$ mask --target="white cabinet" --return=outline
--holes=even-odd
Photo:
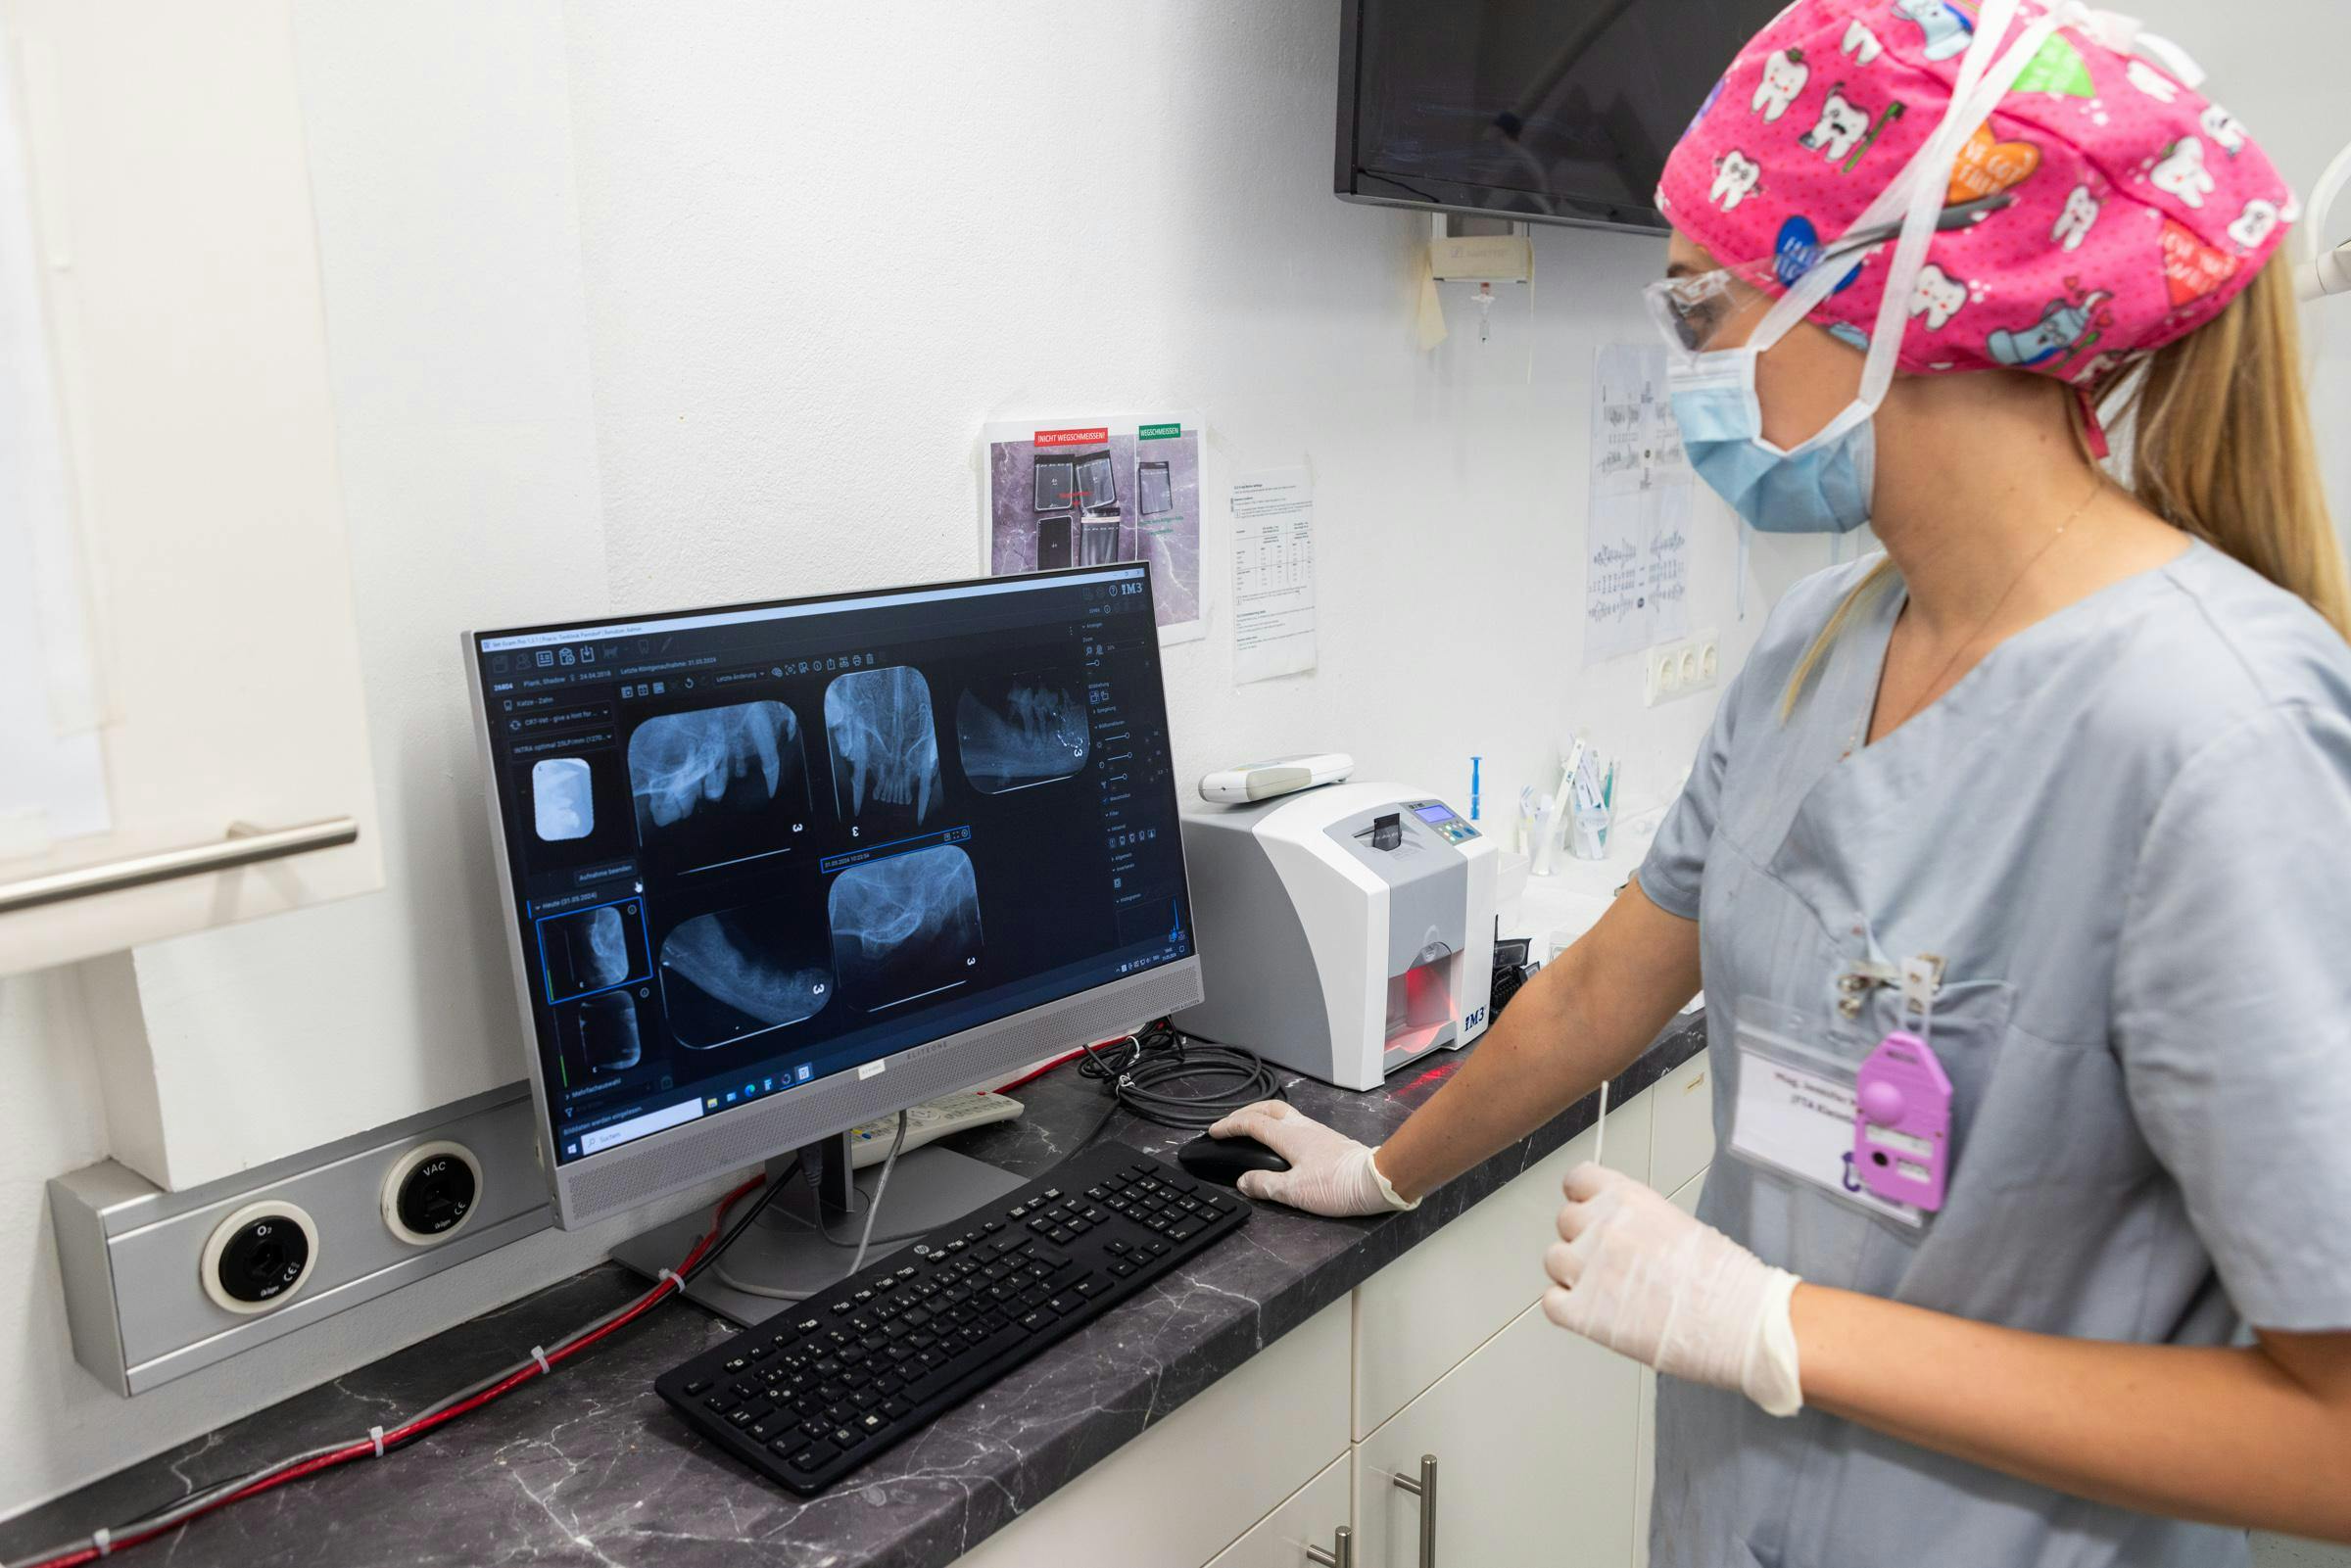
[[[0,848],[0,886],[222,840],[235,823],[269,830],[349,817],[357,841],[278,860],[0,914],[0,973],[31,969],[381,886],[382,876],[331,412],[322,294],[287,0],[225,7],[142,7],[135,20],[73,0],[0,2],[0,43],[19,94],[42,318],[62,444],[65,496],[89,601],[85,655],[97,671],[97,729],[111,828],[66,838],[17,830]]]
[[[1032,1568],[1041,1564],[1116,1563],[1121,1568],[1198,1568],[1240,1540],[1278,1506],[1347,1454],[1351,1303],[1343,1300],[1330,1306],[960,1559],[955,1568]],[[1345,1522],[1344,1496],[1325,1520],[1307,1520],[1297,1528],[1319,1531],[1325,1545],[1331,1530]],[[1243,1555],[1235,1563],[1289,1561],[1272,1555]],[[1273,1536],[1258,1544],[1271,1552]]]
[[[1649,1529],[1655,1481],[1656,1374],[1644,1366],[1640,1371],[1640,1400],[1633,1499],[1633,1561],[1636,1568],[1647,1568]],[[1705,1175],[1703,1167],[1668,1195],[1672,1202],[1695,1216]]]
[[[1672,1070],[1646,1095],[1652,1106],[1652,1139],[1648,1181],[1658,1190],[1672,1197],[1705,1169],[1713,1156],[1712,1082],[1708,1052],[1703,1051]]]
[[[1356,1354],[1357,1399],[1355,1433],[1359,1439],[1388,1419],[1540,1298],[1546,1283],[1540,1257],[1555,1238],[1564,1172],[1591,1158],[1599,1139],[1588,1129],[1360,1287]],[[1650,1161],[1652,1092],[1610,1110],[1605,1155],[1608,1166],[1645,1178]]]
[[[1364,1568],[1422,1568],[1419,1544],[1425,1501],[1395,1486],[1396,1476],[1417,1479],[1424,1454],[1436,1462],[1436,1562],[1447,1565],[1544,1564],[1563,1568],[1623,1568],[1631,1561],[1631,1512],[1626,1501],[1634,1483],[1639,1366],[1551,1323],[1533,1307],[1357,1448],[1358,1563]]]
[[[1351,1523],[1351,1460],[1342,1456],[1216,1558],[1207,1568],[1317,1568],[1310,1549],[1333,1555],[1336,1530]],[[1114,1560],[1128,1560],[1123,1550]]]

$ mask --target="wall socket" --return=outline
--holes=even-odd
[[[514,1084],[186,1191],[168,1193],[114,1161],[103,1162],[50,1181],[49,1194],[75,1358],[102,1381],[125,1395],[139,1394],[544,1229],[552,1219],[527,1085]]]
[[[1678,641],[1652,646],[1645,654],[1645,704],[1652,707],[1694,691],[1715,688],[1720,676],[1720,651],[1717,634],[1709,629]]]

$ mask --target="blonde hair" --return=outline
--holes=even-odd
[[[2307,403],[2297,306],[2290,267],[2281,251],[2227,308],[2205,325],[2145,357],[2109,373],[2089,389],[2107,426],[2129,429],[2128,490],[2149,510],[2304,599],[2345,638],[2351,640],[2351,585],[2321,483]],[[1781,704],[1784,720],[1861,605],[1895,581],[1891,561],[1882,560],[1846,595],[1799,663]],[[2095,461],[2080,402],[2067,394],[2074,434],[2086,459]]]

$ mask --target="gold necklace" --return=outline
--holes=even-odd
[[[2093,483],[2092,489],[2018,572],[1984,618],[1954,649],[1924,689],[1922,697],[1882,733],[1889,734],[1906,724],[1935,699],[1943,681],[1962,656],[1994,621],[2023,581],[2087,510],[2106,486],[2105,476],[2101,473]],[[1863,721],[1865,727],[1873,727],[1874,703],[1873,710]]]

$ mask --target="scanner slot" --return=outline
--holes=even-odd
[[[1421,961],[1388,979],[1383,1059],[1392,1063],[1435,1050],[1457,1037],[1460,1017],[1453,986],[1456,955],[1450,949],[1424,955]]]

